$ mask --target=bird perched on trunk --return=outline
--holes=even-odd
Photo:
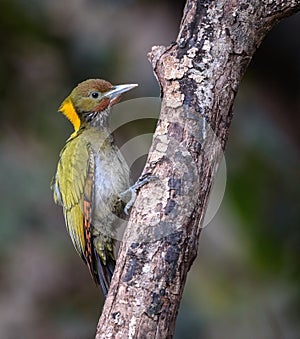
[[[98,79],[90,79],[79,84],[63,102],[59,109],[73,124],[74,132],[67,141],[60,154],[56,173],[51,185],[54,195],[54,200],[63,207],[66,226],[74,246],[88,267],[95,282],[101,286],[104,296],[107,294],[115,265],[114,244],[115,244],[114,235],[120,223],[120,219],[124,213],[125,203],[120,199],[121,193],[129,189],[129,170],[125,161],[115,144],[108,126],[108,117],[111,106],[118,102],[121,94],[128,91],[138,85],[132,84],[114,86],[107,81]],[[130,190],[134,193],[145,183],[141,181]],[[126,215],[134,196],[125,208]]]

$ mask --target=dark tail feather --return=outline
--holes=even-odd
[[[107,256],[107,260],[106,264],[103,263],[100,257],[95,248],[94,249],[94,255],[96,260],[96,264],[98,277],[98,281],[102,291],[104,298],[106,298],[109,288],[112,276],[114,272],[116,262],[111,256]]]

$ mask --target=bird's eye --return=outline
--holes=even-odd
[[[97,99],[99,96],[99,92],[92,92],[90,95],[92,98]]]

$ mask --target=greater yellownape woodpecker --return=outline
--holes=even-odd
[[[99,79],[90,79],[79,84],[63,102],[58,110],[70,120],[74,128],[74,133],[70,136],[60,154],[56,173],[51,185],[54,195],[54,200],[63,207],[66,226],[75,248],[88,267],[95,282],[100,285],[104,295],[106,297],[115,265],[114,245],[115,245],[114,235],[122,217],[128,212],[128,202],[124,210],[125,203],[120,199],[121,193],[129,189],[129,170],[125,161],[115,144],[108,126],[108,119],[111,106],[118,102],[121,94],[128,91],[138,85],[132,84],[114,86],[107,81]],[[133,185],[133,193],[145,183]]]

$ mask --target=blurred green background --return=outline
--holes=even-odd
[[[168,44],[175,39],[185,1],[146,1],[128,0],[120,1],[72,0],[0,0],[0,111],[1,117],[0,150],[0,179],[1,191],[0,214],[0,339],[29,338],[62,339],[93,338],[101,308],[102,300],[86,269],[76,253],[66,232],[61,209],[53,204],[49,183],[55,171],[59,151],[72,130],[68,121],[56,112],[61,102],[78,82],[93,77],[100,77],[115,83],[139,83],[139,88],[125,97],[159,96],[159,90],[146,55],[153,45]],[[300,212],[299,132],[300,112],[300,15],[296,15],[281,22],[268,36],[255,56],[241,85],[234,109],[234,118],[226,152],[227,176],[227,187],[222,205],[214,219],[202,232],[198,257],[190,272],[176,327],[176,338],[216,339],[221,338],[299,338],[300,292]],[[151,120],[149,126],[139,126],[143,131],[153,129]]]

